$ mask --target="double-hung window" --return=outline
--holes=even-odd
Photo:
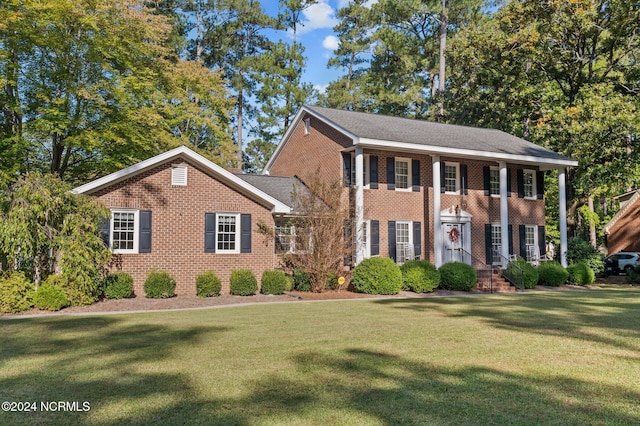
[[[525,230],[524,234],[526,253],[526,260],[531,261],[538,260],[539,258],[537,239],[537,225],[525,225]]]
[[[396,250],[397,262],[400,264],[414,259],[414,248],[412,238],[412,222],[408,221],[396,221]]]
[[[452,193],[458,193],[460,189],[459,176],[459,169],[460,165],[457,163],[452,163],[446,162],[444,166],[444,180],[443,185],[445,189],[445,192]]]
[[[411,189],[411,160],[404,158],[399,158],[395,157],[395,185],[396,189]]]
[[[501,224],[491,224],[491,244],[492,254],[491,258],[493,264],[501,264],[501,249],[502,245]]]
[[[363,154],[363,188],[369,188],[370,184],[370,154]],[[356,171],[355,158],[355,154],[351,154],[351,184],[355,186],[356,180]]]
[[[533,170],[528,170],[524,169],[523,172],[523,190],[525,198],[535,199],[537,197],[536,188],[536,172]]]
[[[500,171],[499,169],[495,167],[491,167],[490,170],[490,195],[497,196],[501,195],[500,194]]]
[[[138,253],[139,219],[139,210],[122,210],[112,210],[112,216],[110,234],[111,232],[111,247],[114,253]]]
[[[216,216],[216,253],[240,253],[240,215],[231,213],[218,213]]]

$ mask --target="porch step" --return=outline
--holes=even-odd
[[[502,293],[515,292],[516,288],[503,278],[497,274],[487,270],[477,270],[478,277],[478,281],[474,289],[475,290],[485,292]]]

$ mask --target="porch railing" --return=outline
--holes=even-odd
[[[479,273],[478,280],[480,281],[480,277],[484,278],[488,277],[489,290],[492,294],[493,290],[492,282],[493,274],[493,269],[492,265],[487,265],[485,262],[474,256],[469,252],[461,248],[459,249],[461,256],[463,262],[469,264]]]
[[[507,258],[502,255],[499,251],[493,250],[492,256],[494,260],[500,259],[502,264],[507,266],[502,273],[503,277],[517,288],[522,290],[525,288],[524,283],[524,270],[514,263],[515,257],[511,258]]]
[[[396,263],[401,264],[408,261],[415,259],[415,254],[414,245],[410,244],[396,244]]]

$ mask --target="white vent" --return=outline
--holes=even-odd
[[[172,165],[172,186],[187,186],[187,166],[184,164],[180,164],[178,165]]]

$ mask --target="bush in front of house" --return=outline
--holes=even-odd
[[[131,275],[125,272],[116,272],[107,276],[105,281],[104,296],[108,299],[118,299],[129,298],[133,292],[133,279]]]
[[[293,278],[294,289],[301,292],[311,292],[312,288],[312,283],[311,285],[312,278],[311,274],[299,268],[295,268],[293,272],[292,278]]]
[[[5,313],[16,313],[28,310],[33,306],[34,288],[33,284],[28,280],[22,272],[15,272],[0,280],[0,312]]]
[[[230,281],[230,293],[234,295],[247,296],[256,294],[258,287],[257,280],[253,272],[248,269],[238,269],[231,272]]]
[[[403,283],[401,271],[397,264],[390,258],[374,257],[362,261],[353,269],[352,278],[352,282],[354,289],[358,292],[370,294],[383,294],[387,295],[399,293],[402,289]]]
[[[581,238],[578,237],[570,239],[568,242],[567,255],[567,261],[571,264],[576,264],[582,262],[586,264],[594,273],[599,274],[604,273],[604,256],[597,248],[592,246],[590,242]]]
[[[147,298],[169,298],[175,296],[176,280],[166,272],[162,271],[150,271],[144,284],[144,290]]]
[[[562,285],[566,282],[569,277],[569,273],[559,262],[555,261],[548,261],[540,264],[537,269],[539,277],[538,282],[539,285],[548,286],[558,286]]]
[[[261,277],[261,293],[263,294],[280,295],[284,293],[286,286],[286,276],[283,271],[274,269],[275,270],[268,270],[264,271]]]
[[[63,308],[69,306],[70,303],[64,290],[58,286],[48,285],[41,285],[35,293],[34,300],[34,304],[38,309],[52,311],[58,311]]]
[[[330,272],[327,276],[326,281],[326,285],[328,289],[333,290],[338,289],[339,285],[338,281],[339,277],[335,272]]]
[[[626,277],[626,282],[632,284],[640,284],[640,265],[636,266],[627,272]]]
[[[523,279],[523,285],[525,289],[534,289],[538,283],[539,277],[538,270],[533,266],[523,259],[519,259],[509,263],[504,273],[505,276],[513,276],[518,282]]]
[[[49,275],[46,280],[42,283],[43,286],[56,287],[63,289],[69,303],[69,306],[79,306],[90,305],[96,302],[98,293],[101,286],[98,282],[91,284],[88,289],[80,282],[76,280],[76,276],[65,273]]]
[[[583,262],[580,262],[569,265],[567,269],[569,273],[569,282],[574,283],[580,285],[585,285],[592,284],[595,280],[595,274],[592,268],[589,267],[587,263]]]
[[[441,279],[441,274],[435,267],[433,264],[426,260],[415,260],[406,262],[400,267],[403,278],[403,289],[412,291],[416,293],[422,293],[431,292],[440,285]]]
[[[440,287],[447,290],[464,291],[469,291],[477,284],[477,273],[472,266],[461,262],[450,262],[442,265],[439,269],[441,277]]]
[[[292,291],[294,288],[294,280],[292,276],[287,274],[285,274],[285,291]]]
[[[220,278],[216,275],[214,271],[207,271],[200,274],[196,277],[196,292],[198,296],[203,298],[210,297],[219,296],[221,292],[221,287],[222,287]]]

